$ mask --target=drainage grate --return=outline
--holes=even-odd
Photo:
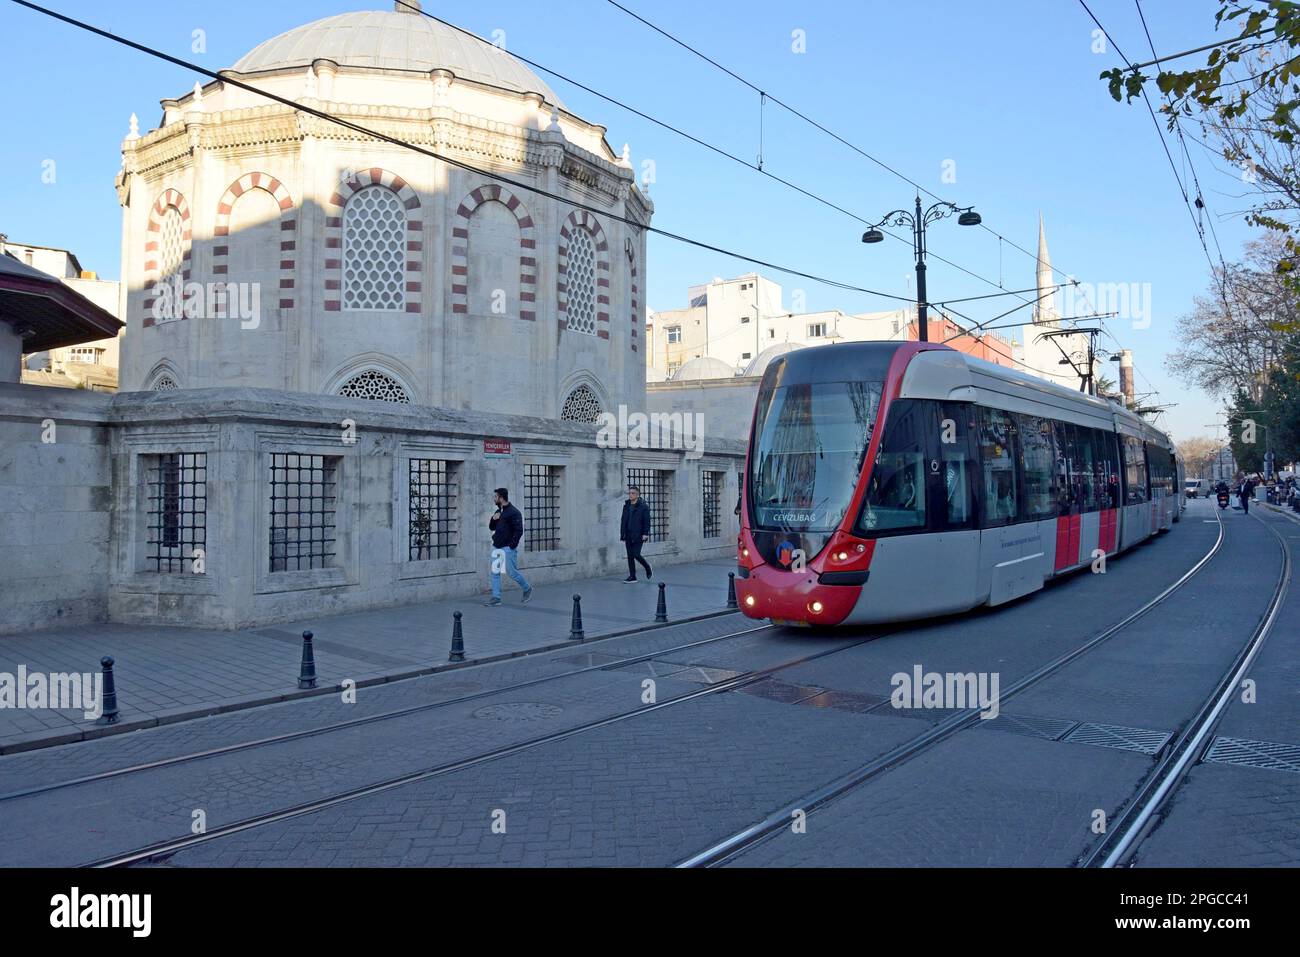
[[[1130,751],[1149,755],[1157,753],[1172,736],[1168,733],[1127,727],[1084,723],[1068,734],[1063,740],[1068,742]]]
[[[983,727],[990,730],[1016,734],[1054,741],[1059,741],[1079,724],[1075,721],[1028,715],[1017,715],[1002,713],[996,718],[980,721],[977,727]]]
[[[604,670],[635,674],[635,675],[655,678],[673,676],[687,669],[687,665],[656,660],[650,660],[624,665],[613,665]]]
[[[822,693],[824,689],[813,687],[795,685],[773,679],[768,679],[735,690],[741,693],[752,695],[787,704],[797,704]]]
[[[1219,763],[1239,765],[1263,769],[1300,773],[1300,746],[1223,737],[1217,737],[1204,760]]]
[[[801,701],[801,705],[858,713],[866,712],[889,700],[881,696],[847,691],[828,690]]]

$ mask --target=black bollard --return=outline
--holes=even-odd
[[[571,632],[569,637],[571,641],[581,641],[585,640],[585,635],[583,625],[581,607],[581,596],[576,593],[573,597],[573,606],[571,622]]]
[[[311,631],[304,631],[303,636],[303,646],[300,673],[297,686],[301,690],[315,689],[317,685],[316,671],[314,655],[313,640],[314,636]]]
[[[656,623],[666,623],[668,619],[666,603],[666,584],[661,582],[658,587],[659,589],[655,620]]]
[[[727,606],[728,609],[734,609],[738,608],[737,598],[735,588],[735,573],[729,573],[728,577],[729,581],[728,583]]]
[[[105,656],[100,660],[103,671],[102,706],[101,716],[97,721],[97,725],[109,725],[116,724],[119,719],[119,713],[113,668],[115,663],[113,657]]]
[[[457,611],[454,615],[454,621],[451,652],[450,651],[449,662],[458,663],[465,661],[464,644],[462,625],[463,614]]]

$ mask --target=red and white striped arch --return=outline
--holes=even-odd
[[[356,172],[344,179],[331,197],[327,211],[325,237],[326,250],[325,271],[325,310],[337,312],[342,310],[343,224],[344,209],[351,196],[363,189],[376,184],[394,191],[403,203],[407,216],[405,307],[407,313],[419,314],[422,309],[421,261],[423,253],[423,223],[420,217],[421,203],[415,191],[403,178],[387,170],[373,167]]]
[[[474,190],[458,207],[454,226],[451,263],[452,279],[452,314],[466,315],[469,310],[469,273],[468,250],[471,220],[475,211],[485,203],[495,201],[504,204],[515,217],[520,231],[520,304],[519,318],[528,321],[536,321],[537,284],[536,233],[534,221],[520,200],[508,190],[496,184],[488,184]]]
[[[596,292],[597,312],[597,337],[608,340],[610,336],[610,266],[607,240],[598,220],[585,210],[574,210],[561,228],[558,256],[557,283],[559,327],[563,329],[567,328],[568,282],[568,266],[570,241],[576,228],[586,230],[590,235],[596,248],[597,264]]]
[[[628,254],[630,277],[631,318],[630,338],[631,351],[638,352],[639,296],[639,277],[635,248],[629,247]]]
[[[297,258],[297,215],[292,215],[295,205],[286,187],[273,176],[260,172],[253,172],[244,175],[230,186],[219,202],[214,230],[213,263],[213,276],[228,276],[230,221],[235,202],[245,193],[257,188],[269,192],[279,205],[281,213],[279,308],[290,309],[295,305],[296,264]]]
[[[156,200],[149,213],[145,251],[145,296],[143,304],[143,326],[147,328],[155,325],[154,308],[154,290],[160,280],[160,244],[162,220],[169,209],[175,209],[182,218],[182,281],[188,282],[191,277],[192,231],[191,211],[184,196],[176,189],[167,189]]]

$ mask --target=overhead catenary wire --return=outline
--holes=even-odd
[[[760,143],[757,163],[750,162],[721,147],[580,81],[511,49],[510,56],[531,67],[571,85],[603,101],[767,178],[866,226],[879,228],[886,236],[910,246],[910,240],[792,181],[771,172],[764,163],[765,121],[765,106],[771,96],[759,90]],[[494,46],[490,41],[457,24],[439,17],[405,0],[396,0],[397,4],[487,46]],[[1002,284],[931,251],[929,257],[991,286],[1001,288]]]
[[[886,162],[871,154],[797,108],[758,86],[688,43],[615,0],[607,0],[612,6],[731,77],[752,91],[786,110],[793,115],[936,201],[949,202]],[[1033,259],[1040,265],[1045,265],[1073,282],[1069,273],[1040,259],[1037,255],[1012,241],[982,222],[982,229]],[[927,253],[928,257],[936,259],[970,274],[994,287],[1000,287],[1001,283],[974,274],[938,255]]]
[[[539,196],[625,224],[631,228],[772,270],[836,288],[902,302],[913,303],[912,297],[885,292],[821,276],[796,268],[775,263],[656,227],[551,192],[541,187],[498,173],[483,169],[321,110],[297,102],[235,79],[227,73],[223,75],[191,62],[27,0],[11,0],[16,4],[137,51],[280,104],[289,108],[397,147],[407,149],[455,167]]]

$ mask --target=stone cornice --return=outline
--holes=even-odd
[[[559,164],[564,178],[587,191],[597,192],[612,206],[625,197],[634,177],[633,171],[553,135],[440,107],[428,109],[356,105],[307,100],[306,105],[397,139],[474,166],[514,168],[524,166],[540,170],[554,163],[557,150],[562,150]],[[205,114],[201,124],[175,123],[152,131],[135,141],[130,168],[144,174],[174,166],[197,149],[217,152],[298,142],[308,137],[323,140],[366,142],[370,137],[311,114],[302,113],[277,104]],[[640,212],[649,213],[643,203]]]

